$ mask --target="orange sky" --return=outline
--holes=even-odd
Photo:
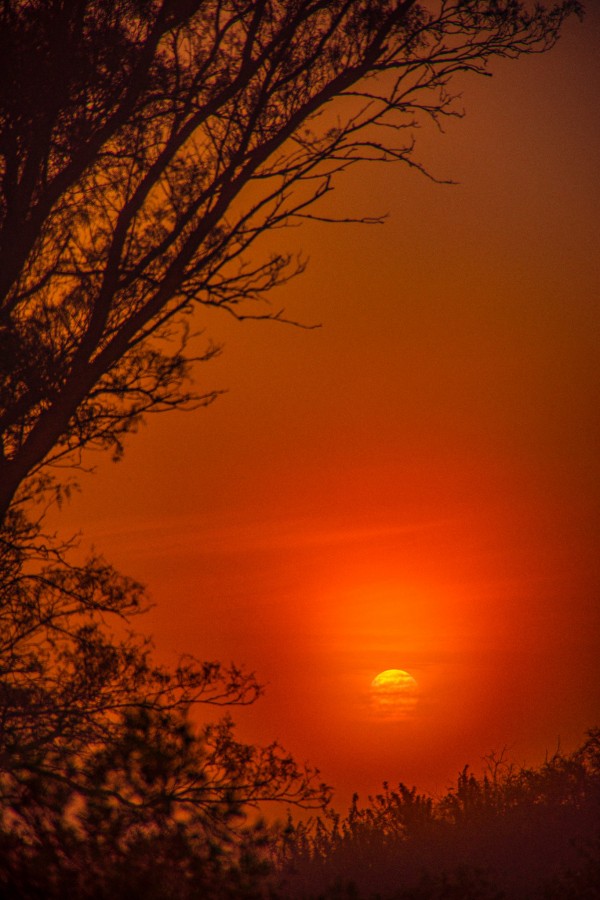
[[[269,687],[259,705],[236,714],[243,736],[263,741],[279,738],[299,759],[318,765],[343,804],[355,788],[364,796],[387,779],[443,791],[463,765],[507,744],[516,761],[538,762],[560,739],[565,750],[574,748],[587,728],[600,723],[599,404],[599,166],[600,12],[594,9],[583,27],[574,22],[551,55],[496,65],[494,78],[464,81],[465,120],[449,124],[446,135],[422,129],[419,154],[436,176],[456,179],[457,186],[439,186],[404,168],[357,169],[340,183],[333,202],[339,213],[391,214],[383,227],[313,225],[285,233],[289,248],[310,256],[309,271],[272,298],[299,320],[324,326],[312,332],[263,323],[237,324],[212,312],[204,322],[210,335],[227,343],[223,356],[198,370],[199,384],[229,391],[208,410],[157,417],[133,440],[118,467],[102,459],[63,519],[124,571],[146,582],[157,605],[146,621],[163,659],[180,652],[248,664]],[[374,716],[367,694],[371,678],[388,667],[406,669],[419,681],[420,697],[412,718],[400,722]]]

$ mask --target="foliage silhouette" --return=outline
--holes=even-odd
[[[13,541],[3,540],[0,556],[0,892],[3,897],[124,897],[143,889],[143,896],[185,897],[190,884],[206,896],[224,897],[233,883],[240,889],[252,870],[255,879],[264,867],[257,854],[270,832],[259,823],[252,825],[247,813],[261,802],[276,801],[303,806],[323,806],[329,795],[314,771],[298,766],[277,743],[261,748],[237,741],[231,719],[221,709],[254,702],[262,691],[252,673],[185,658],[172,670],[153,663],[151,643],[130,629],[130,620],[146,609],[142,586],[120,575],[99,558],[78,566],[67,561],[65,547],[49,546],[36,527],[18,513],[9,519]],[[201,728],[191,722],[191,710],[200,705],[218,712]],[[170,856],[179,861],[177,872],[161,875],[152,869]]]
[[[490,756],[486,773],[478,778],[466,768],[459,774],[456,785],[437,801],[401,784],[394,790],[387,786],[364,807],[359,807],[356,795],[345,819],[332,810],[308,823],[290,823],[283,839],[279,865],[283,872],[284,897],[322,898],[351,897],[361,900],[439,900],[443,898],[527,900],[564,897],[599,898],[600,885],[600,729],[594,729],[580,749],[569,756],[558,752],[538,768],[519,768],[505,763],[502,757]]]

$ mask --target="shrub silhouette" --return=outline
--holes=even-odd
[[[558,752],[537,768],[516,767],[506,763],[502,755],[488,757],[486,773],[478,777],[466,766],[445,796],[435,800],[401,784],[395,790],[384,784],[383,791],[360,808],[356,794],[345,818],[332,810],[308,824],[289,824],[281,849],[282,897],[400,900],[476,900],[547,898],[551,900],[600,897],[600,729],[594,729],[580,749],[569,756]]]

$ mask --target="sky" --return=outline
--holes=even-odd
[[[246,665],[267,687],[256,706],[232,712],[242,738],[265,743],[277,739],[300,760],[318,767],[342,807],[355,789],[364,798],[389,780],[443,793],[466,763],[478,769],[485,754],[504,748],[517,763],[535,764],[558,747],[572,751],[600,720],[599,378],[600,294],[600,127],[598,118],[600,11],[592,3],[585,25],[573,21],[552,53],[494,64],[494,77],[461,81],[466,118],[449,122],[444,134],[424,127],[417,136],[417,156],[438,179],[453,179],[453,185],[435,183],[405,166],[357,168],[340,180],[330,209],[341,215],[388,215],[383,226],[307,224],[284,235],[290,249],[310,258],[306,273],[278,291],[271,301],[314,331],[265,322],[237,323],[213,311],[197,320],[224,347],[220,357],[196,370],[197,387],[227,391],[210,408],[156,416],[128,443],[125,459],[116,466],[101,457],[62,517],[64,529],[77,529],[118,568],[146,583],[155,607],[143,623],[166,663],[183,653]],[[386,669],[406,670],[418,684],[417,699],[392,716],[377,703],[369,684]]]

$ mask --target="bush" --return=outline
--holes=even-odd
[[[400,784],[396,790],[386,786],[361,809],[356,795],[345,818],[332,810],[308,824],[289,825],[282,843],[280,861],[282,898],[352,898],[358,900],[526,900],[537,897],[547,900],[589,900],[600,897],[600,729],[595,729],[578,751],[570,755],[558,753],[535,769],[510,766],[500,757],[489,757],[486,773],[479,778],[465,767],[452,788],[438,801]]]

